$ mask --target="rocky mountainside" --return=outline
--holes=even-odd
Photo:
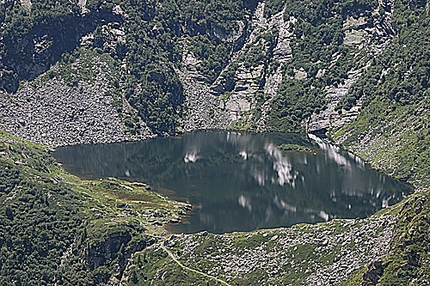
[[[161,224],[177,217],[187,207],[156,197],[144,187],[117,181],[85,182],[71,177],[56,166],[45,149],[2,133],[0,144],[1,181],[0,187],[2,234],[0,241],[0,278],[4,285],[31,285],[33,278],[48,284],[109,285],[142,285],[150,281],[175,285],[179,282],[194,284],[260,284],[266,281],[281,285],[377,285],[427,285],[429,281],[429,229],[430,127],[430,28],[430,2],[426,0],[250,0],[150,0],[66,1],[0,0],[0,128],[16,136],[51,146],[115,142],[176,134],[193,130],[214,128],[259,131],[304,132],[322,133],[357,154],[383,172],[414,185],[418,191],[404,202],[366,220],[342,220],[320,225],[226,235],[207,234],[172,236],[162,232]],[[268,265],[278,265],[273,271],[261,271]],[[143,207],[135,201],[156,201]],[[28,219],[35,228],[25,228]]]
[[[377,61],[398,35],[400,25],[396,19],[395,0],[327,1],[307,1],[304,5],[294,1],[262,1],[246,2],[231,0],[227,2],[165,1],[159,4],[143,0],[139,2],[118,1],[102,3],[89,1],[45,3],[20,2],[10,1],[2,3],[2,37],[0,41],[0,88],[3,92],[1,126],[16,135],[55,146],[69,144],[129,140],[206,128],[223,128],[260,131],[271,130],[293,132],[325,132],[330,129],[342,127],[356,118],[365,99],[360,95],[350,104],[351,91],[366,71],[378,65]],[[53,85],[58,92],[60,116],[32,105],[35,98],[42,107],[53,102],[45,88]],[[427,8],[425,3],[417,3],[402,11],[402,18]],[[29,110],[39,114],[41,125],[31,125]],[[94,118],[73,116],[78,112],[99,115]],[[104,117],[104,107],[96,102],[103,96],[108,107]],[[64,139],[56,140],[57,135],[46,135],[61,132]],[[15,106],[13,113],[7,110],[10,104]],[[82,107],[73,98],[82,98]]]

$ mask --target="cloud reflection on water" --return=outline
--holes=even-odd
[[[271,142],[270,144],[266,144],[265,149],[268,155],[274,158],[273,167],[274,171],[275,170],[277,174],[277,178],[272,178],[272,183],[277,182],[280,186],[284,186],[284,184],[289,184],[294,189],[296,185],[296,180],[298,176],[298,172],[294,171],[291,163],[288,157],[283,156],[282,152],[273,144]]]
[[[189,217],[190,225],[180,225],[180,231],[189,232],[204,230],[216,232],[286,226],[301,222],[316,222],[338,217],[363,217],[399,200],[405,189],[392,179],[369,169],[359,158],[310,134],[311,142],[303,136],[284,134],[257,134],[217,131],[190,133],[178,138],[165,138],[132,143],[90,146],[74,146],[58,149],[56,153],[65,166],[72,166],[74,173],[84,177],[94,173],[96,177],[119,177],[147,182],[155,188],[159,187],[173,191],[173,198],[191,202],[195,207],[194,214]],[[281,151],[278,146],[285,143],[302,144],[317,148],[314,152]]]

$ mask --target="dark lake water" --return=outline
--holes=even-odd
[[[186,218],[184,223],[169,226],[172,232],[192,233],[204,230],[215,233],[238,231],[249,231],[254,229],[287,226],[303,222],[312,223],[337,218],[353,218],[369,216],[382,208],[400,201],[404,195],[412,191],[410,187],[371,169],[359,158],[328,143],[315,136],[270,133],[266,134],[255,134],[220,131],[201,131],[173,138],[160,138],[148,140],[142,142],[95,145],[74,146],[59,148],[53,155],[70,172],[86,179],[93,179],[105,177],[115,177],[130,180],[144,181],[155,187],[171,190],[169,197],[194,204],[193,212]],[[297,144],[313,147],[313,152],[295,151],[282,151],[277,147],[282,144]]]

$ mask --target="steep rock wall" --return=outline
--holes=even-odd
[[[126,3],[114,6],[95,6],[82,1],[75,3],[78,8],[72,15],[61,15],[48,25],[34,25],[31,31],[18,37],[15,45],[8,44],[6,36],[1,41],[3,45],[1,83],[3,88],[1,126],[16,135],[54,146],[73,144],[114,142],[147,138],[153,134],[163,135],[213,128],[261,131],[302,132],[320,132],[341,127],[355,119],[360,109],[362,97],[352,109],[339,109],[339,104],[377,56],[383,51],[396,33],[392,15],[395,2],[382,0],[375,4],[344,9],[340,7],[343,2],[332,4],[317,21],[306,14],[311,3],[294,8],[295,2],[288,2],[274,10],[270,1],[257,2],[249,8],[240,8],[225,24],[198,14],[195,19],[186,15],[184,3],[168,8],[178,13],[178,19],[157,18],[157,13],[165,13],[158,7],[149,5],[134,8]],[[67,45],[60,45],[66,26],[74,33]],[[63,29],[55,34],[52,27],[59,20]],[[12,58],[13,51],[27,50],[23,56]],[[133,9],[141,9],[142,18],[136,21]],[[52,114],[49,107],[55,99],[58,105]],[[60,20],[67,16],[75,19],[66,23]],[[157,40],[164,37],[170,38],[169,43]],[[328,34],[324,31],[324,26],[331,26]],[[81,115],[73,118],[74,109]],[[102,70],[96,67],[99,63],[105,66]],[[331,33],[337,33],[337,38],[330,38]],[[139,33],[136,28],[145,25]],[[21,7],[31,7],[27,2]],[[319,37],[329,37],[324,42]],[[22,79],[19,90],[17,82]]]

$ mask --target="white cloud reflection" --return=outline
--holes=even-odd
[[[294,188],[295,188],[296,184],[296,180],[299,174],[299,173],[293,170],[293,167],[288,157],[284,157],[281,152],[274,144],[270,143],[265,146],[265,149],[268,155],[274,159],[273,166],[274,171],[277,173],[277,178],[271,178],[272,183],[277,183],[281,186],[287,184]]]
[[[239,154],[244,160],[247,160],[248,159],[248,155],[247,152],[243,150],[244,151],[240,151]]]
[[[192,151],[190,152],[185,154],[184,161],[185,163],[189,163],[192,162],[192,163],[196,162],[199,158],[197,151]]]
[[[280,209],[284,209],[287,212],[297,212],[297,208],[298,207],[287,204],[284,200],[278,198],[278,196],[275,196],[273,199],[274,204]]]
[[[349,160],[342,154],[341,153],[341,149],[338,147],[326,142],[317,136],[313,134],[308,134],[309,138],[313,140],[327,155],[330,159],[334,160],[338,165],[343,166],[344,166],[349,169],[351,168],[351,164]]]
[[[252,172],[252,175],[254,179],[258,182],[259,186],[265,186],[266,179],[265,172],[263,171],[259,171],[254,168]]]
[[[242,208],[246,208],[250,213],[252,210],[251,199],[246,197],[242,195],[238,198],[238,202],[239,204]]]
[[[330,215],[325,212],[321,210],[318,214],[318,216],[325,220],[326,221],[328,221],[330,217]]]

